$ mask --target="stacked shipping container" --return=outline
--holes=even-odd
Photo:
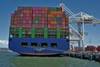
[[[68,17],[66,17],[64,12],[61,7],[20,7],[12,14],[11,18],[10,31],[9,44],[9,48],[14,51],[19,53],[20,54],[40,55],[47,55],[60,54],[64,54],[65,52],[65,51],[69,50],[69,38],[65,38],[69,36],[68,33],[69,32],[68,29]]]
[[[99,52],[100,52],[100,46],[97,46],[96,50]]]
[[[96,51],[96,47],[94,46],[87,46],[85,49],[85,51],[90,51],[95,52]]]
[[[39,8],[35,7],[20,7],[14,12],[16,13],[12,14],[11,20],[10,35],[13,37],[17,37],[21,38],[26,37],[39,38],[43,37],[42,38],[44,37],[45,38],[66,38],[64,37],[68,36],[68,19],[65,15],[65,14],[62,10],[62,8],[54,7],[37,7]]]

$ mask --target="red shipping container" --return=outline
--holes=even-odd
[[[100,52],[100,46],[97,46],[96,50],[99,52]]]
[[[96,51],[96,47],[94,46],[87,46],[85,49],[85,51],[91,51],[95,52]]]
[[[45,24],[43,25],[47,24],[47,21],[41,21],[41,24]]]
[[[40,24],[32,24],[32,27],[35,28],[44,28],[44,26],[46,25],[42,24],[38,23]]]
[[[27,28],[32,28],[32,24],[28,23],[26,24],[22,24],[22,27]]]
[[[57,25],[55,24],[48,24],[48,28],[57,28]]]
[[[23,23],[21,24],[31,24],[33,22],[30,20],[25,19],[25,20],[20,21]]]

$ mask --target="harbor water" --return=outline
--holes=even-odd
[[[100,63],[98,62],[86,60],[76,58],[66,57],[57,57],[59,56],[53,57],[41,57],[37,56],[39,57],[35,56],[19,56],[19,55],[12,52],[6,51],[0,51],[0,67],[100,67]]]

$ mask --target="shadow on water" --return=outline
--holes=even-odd
[[[20,57],[64,57],[64,55],[60,55],[56,54],[57,55],[17,55]]]

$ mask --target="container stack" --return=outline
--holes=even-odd
[[[64,12],[62,12],[62,8],[49,8],[48,11],[48,26],[50,33],[49,32],[49,37],[55,37],[60,38],[61,37],[65,37],[66,33],[67,29],[66,31],[67,28],[65,27],[68,27],[68,21],[65,19],[69,19],[65,17],[67,16],[64,15]]]
[[[12,15],[11,19],[10,36],[13,37],[17,37],[21,38],[26,37],[31,38],[29,37],[36,38],[42,38],[40,37],[45,38],[66,38],[64,37],[68,36],[68,19],[65,15],[65,14],[62,10],[62,8],[58,7],[19,7]]]
[[[32,9],[32,13],[33,11],[32,16],[33,14],[32,19],[32,29],[36,30],[35,31],[34,35],[36,35],[34,37],[38,38],[43,37],[45,36],[43,35],[47,33],[46,32],[44,33],[45,28],[46,26],[47,28],[47,8],[45,7],[37,7],[39,8],[36,7]],[[33,33],[32,32],[32,34],[33,34]]]
[[[85,51],[89,51],[94,52],[96,51],[96,47],[94,46],[87,46],[85,49]]]
[[[29,37],[31,35],[32,21],[31,22],[32,18],[32,8],[30,7],[31,8],[20,7],[16,10],[18,11],[14,11],[16,12],[12,15],[11,22],[11,32],[14,38],[15,37]]]

